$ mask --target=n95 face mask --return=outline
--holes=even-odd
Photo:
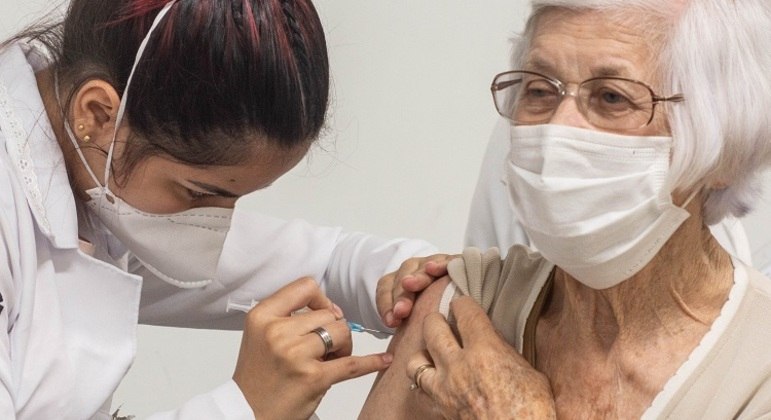
[[[140,46],[125,88],[116,117],[114,133],[107,156],[104,172],[104,186],[98,180],[84,156],[66,118],[65,129],[88,173],[97,186],[86,191],[90,198],[86,205],[98,218],[153,275],[180,288],[193,288],[205,286],[213,281],[226,236],[232,217],[233,209],[223,208],[197,208],[174,214],[152,214],[136,209],[113,193],[109,187],[110,171],[115,141],[124,113],[133,74],[151,35],[175,1],[171,1],[160,11]]]
[[[193,288],[206,286],[213,281],[224,243],[232,219],[233,209],[208,207],[204,208],[196,208],[182,212],[167,215],[146,213],[133,207],[113,194],[106,188],[94,188],[86,191],[91,199],[85,204],[112,233],[116,236],[146,269],[162,280],[181,288]]]
[[[666,186],[672,137],[632,137],[557,125],[531,125],[511,127],[511,148],[506,170],[508,188],[513,210],[534,245],[544,257],[584,284],[597,290],[614,286],[634,275],[649,262],[674,232],[691,214],[674,204]]]

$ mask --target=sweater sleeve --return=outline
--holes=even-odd
[[[494,248],[483,251],[476,248],[468,248],[464,250],[462,257],[451,261],[448,267],[448,273],[454,285],[449,285],[440,302],[439,309],[452,324],[454,320],[449,308],[449,303],[456,295],[467,295],[473,298],[486,312],[495,327],[510,344],[520,348],[520,336],[534,303],[553,268],[552,264],[543,259],[540,254],[522,245],[514,245],[508,251],[506,258],[502,260],[498,249]]]

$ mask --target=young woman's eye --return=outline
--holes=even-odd
[[[209,192],[205,192],[194,190],[188,188],[187,191],[188,194],[192,200],[198,200],[217,196],[217,194]]]

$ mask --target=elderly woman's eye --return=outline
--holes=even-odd
[[[529,98],[545,98],[551,95],[553,95],[553,92],[549,91],[550,90],[535,87],[533,88],[528,88],[525,92],[525,96]]]
[[[604,113],[614,113],[634,111],[638,108],[634,101],[632,100],[626,95],[616,90],[608,89],[602,89],[592,93],[590,100],[590,106],[594,108],[597,111]]]
[[[543,81],[530,81],[532,82],[527,82],[524,86],[522,94],[523,98],[538,99],[545,99],[552,98],[557,95],[557,91],[552,85],[547,82]]]
[[[623,96],[615,92],[605,92],[601,95],[602,97],[603,102],[611,104],[615,104],[627,102],[629,101]]]
[[[518,97],[518,112],[523,112],[533,114],[546,112],[551,110],[559,100],[559,93],[552,85],[547,82],[538,80],[540,81],[530,81],[523,86]]]

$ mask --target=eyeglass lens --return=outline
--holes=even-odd
[[[567,93],[560,83],[540,75],[523,72],[510,72],[499,75],[494,82],[494,92],[496,107],[500,114],[518,124],[538,124],[548,122],[554,115],[565,96],[574,96],[579,110],[590,123],[600,128],[619,130],[639,128],[648,124],[653,114],[654,102],[650,89],[642,83],[629,80],[613,78],[597,78],[588,80],[580,84],[575,94]]]

